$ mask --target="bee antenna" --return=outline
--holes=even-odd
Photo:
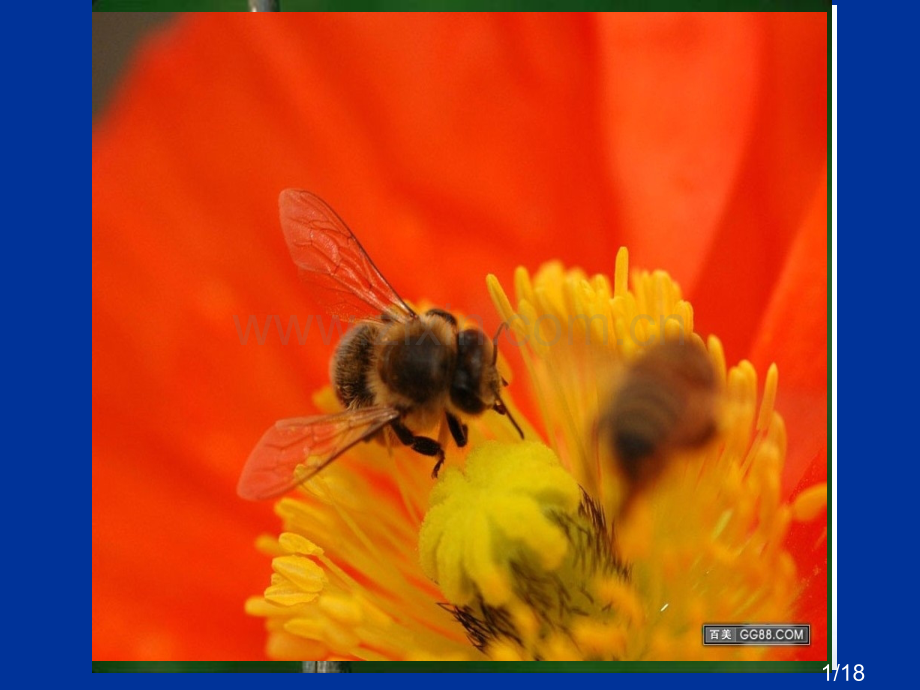
[[[500,414],[507,416],[523,440],[524,437],[524,433],[502,400],[500,396],[496,395],[497,399],[494,405],[493,409]]]
[[[493,339],[493,358],[492,363],[493,367],[496,364],[498,355],[498,341],[500,337],[503,330],[508,326],[507,322],[502,322],[499,327]]]

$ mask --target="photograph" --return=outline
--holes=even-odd
[[[292,662],[294,670],[358,669],[358,662],[653,662],[703,662],[818,671],[829,661],[829,261],[830,9],[823,12],[389,13],[93,13],[92,248],[92,649],[95,662]]]

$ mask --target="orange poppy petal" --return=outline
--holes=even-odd
[[[764,47],[758,87],[756,116],[744,154],[743,163],[734,180],[731,194],[721,209],[717,228],[704,256],[689,254],[686,260],[699,263],[698,280],[685,286],[696,307],[699,327],[705,332],[718,333],[730,361],[748,356],[756,338],[762,313],[768,307],[776,280],[824,173],[827,157],[827,43],[826,14],[765,14],[760,39]]]
[[[621,237],[637,265],[664,268],[687,289],[694,285],[705,266],[699,259],[708,253],[736,184],[760,114],[758,100],[767,72],[768,47],[765,43],[766,17],[749,14],[642,13],[605,15],[598,21],[602,71],[597,82],[602,95],[603,145],[610,179],[609,200],[621,231]]]
[[[785,419],[789,438],[789,451],[783,485],[783,494],[788,496],[811,466],[825,471],[812,476],[814,481],[826,481],[827,407],[827,181],[825,173],[813,194],[812,203],[799,229],[773,290],[771,300],[763,315],[751,355],[751,362],[764,371],[771,361],[776,361],[780,374],[780,384],[776,405]]]
[[[813,485],[827,481],[827,180],[825,175],[814,195],[811,206],[796,236],[763,319],[752,354],[752,360],[759,369],[773,359],[777,362],[780,373],[780,385],[776,404],[786,422],[789,444],[782,489],[784,495],[796,495]],[[799,616],[812,624],[813,637],[811,646],[803,652],[804,658],[825,659],[827,654],[828,585],[827,578],[827,514],[825,509],[816,519],[802,523],[793,523],[786,541],[787,548],[795,557],[797,568],[805,585],[799,600]]]

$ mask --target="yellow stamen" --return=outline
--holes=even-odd
[[[821,483],[808,488],[799,494],[793,504],[792,509],[793,519],[799,522],[808,522],[819,516],[819,514],[827,508],[827,487],[826,483]]]

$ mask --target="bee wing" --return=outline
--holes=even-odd
[[[290,253],[302,276],[312,289],[316,298],[330,314],[348,320],[380,319],[385,313],[403,320],[416,317],[415,312],[404,302],[381,274],[349,228],[328,204],[310,192],[301,190],[287,189],[282,192],[279,199],[281,224]]]
[[[240,478],[237,489],[238,495],[249,500],[262,500],[280,495],[313,476],[354,445],[371,436],[400,415],[398,411],[390,407],[376,406],[351,410],[329,415],[281,420],[267,430],[249,456]]]

